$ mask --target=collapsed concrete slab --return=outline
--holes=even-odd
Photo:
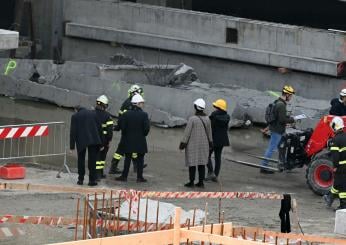
[[[170,127],[181,126],[185,124],[188,117],[194,113],[193,101],[198,98],[204,98],[207,103],[207,113],[213,111],[212,102],[219,98],[224,98],[228,103],[228,113],[232,115],[231,126],[241,126],[249,120],[256,123],[265,123],[264,116],[265,109],[277,96],[275,92],[270,91],[264,92],[243,88],[236,86],[226,88],[218,87],[212,87],[208,84],[202,83],[197,80],[193,82],[187,80],[195,75],[192,68],[182,64],[175,66],[166,66],[170,68],[157,72],[158,79],[142,79],[145,75],[142,67],[130,66],[106,66],[101,64],[78,62],[67,62],[61,65],[56,65],[52,61],[40,60],[18,60],[16,69],[7,76],[1,77],[1,84],[0,93],[11,96],[25,96],[45,100],[61,106],[70,107],[81,105],[89,107],[93,106],[97,95],[106,94],[110,99],[111,103],[109,109],[112,114],[116,115],[122,103],[127,97],[127,92],[133,81],[143,81],[138,83],[143,87],[146,101],[146,109],[152,122]],[[302,128],[313,127],[322,115],[326,113],[329,106],[328,101],[316,100],[309,100],[295,95],[295,98],[289,106],[289,110],[294,115],[304,113],[308,117],[298,126]],[[0,59],[0,66],[7,63],[9,59]],[[155,66],[144,66],[149,70],[153,71]],[[165,81],[179,81],[171,84],[160,82]],[[171,76],[171,80],[166,78]]]

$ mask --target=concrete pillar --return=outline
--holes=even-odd
[[[337,210],[336,213],[335,224],[335,228],[334,232],[341,235],[346,235],[346,209],[340,209],[342,210]]]
[[[18,48],[19,34],[18,32],[11,31],[0,29],[0,50],[5,50],[14,49]]]

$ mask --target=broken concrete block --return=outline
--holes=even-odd
[[[346,237],[346,209],[340,209],[342,210],[337,210],[335,213],[335,227],[334,232],[341,235],[345,235]]]

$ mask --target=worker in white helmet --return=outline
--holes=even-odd
[[[137,158],[135,159],[137,166],[137,182],[144,182],[148,181],[143,177],[144,155],[148,152],[146,137],[148,135],[150,128],[150,124],[148,114],[142,110],[145,101],[141,95],[137,94],[132,97],[131,102],[132,106],[131,109],[127,111],[119,118],[118,125],[121,131],[121,139],[119,145],[119,147],[124,155],[125,153],[124,169],[121,176],[117,177],[116,180],[126,182],[130,166],[133,153],[137,153]]]
[[[200,98],[194,101],[195,115],[189,118],[187,125],[184,132],[184,136],[179,146],[179,150],[185,150],[185,164],[189,169],[189,182],[185,184],[185,187],[191,188],[195,186],[197,187],[204,188],[205,168],[208,162],[209,151],[212,149],[212,138],[211,123],[209,118],[204,112],[206,105],[205,101]],[[197,184],[194,183],[196,172],[196,168],[198,168],[199,180]]]
[[[346,209],[346,149],[345,151],[346,145],[346,135],[344,131],[345,126],[342,118],[337,116],[331,121],[330,125],[335,135],[329,143],[328,145],[332,156],[334,168],[335,168],[334,179],[333,185],[330,191],[325,195],[323,197],[328,207],[332,207],[331,206],[335,198],[339,198],[340,202],[340,206],[336,209]]]
[[[331,100],[331,107],[329,113],[330,115],[341,116],[346,116],[346,89],[342,89],[339,94],[339,98],[335,98]]]
[[[102,145],[96,161],[96,181],[100,181],[100,179],[102,179],[106,177],[104,173],[104,169],[106,164],[106,158],[109,148],[109,144],[112,139],[113,135],[113,124],[114,124],[110,114],[106,110],[108,106],[109,102],[107,96],[103,95],[99,96],[96,101],[95,111],[97,120],[99,125],[101,125],[101,133]]]
[[[140,86],[135,84],[136,85],[132,85],[128,91],[128,97],[123,103],[119,111],[118,118],[119,118],[128,110],[132,107],[132,105],[131,101],[134,95],[138,94],[142,96],[143,98],[143,90]],[[119,162],[123,156],[123,152],[121,150],[118,145],[116,152],[113,155],[113,160],[112,158],[111,166],[109,170],[109,174],[117,174],[122,173],[118,167]],[[135,163],[136,162],[137,154],[135,153],[132,155],[134,167],[134,172],[138,171],[137,170],[137,167]],[[114,128],[116,132],[120,130],[120,129],[117,124]],[[147,165],[143,166],[146,167],[146,166]]]

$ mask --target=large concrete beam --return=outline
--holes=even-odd
[[[14,31],[11,31],[0,29],[0,50],[5,50],[14,49],[18,48],[19,37],[19,33]]]
[[[167,36],[125,30],[107,27],[96,26],[73,23],[66,23],[66,35],[71,37],[121,43],[159,49],[207,56],[258,64],[271,66],[284,67],[297,70],[333,76],[339,76],[338,68],[339,62],[335,61],[311,58],[284,54],[282,53],[272,52],[255,49],[232,47],[225,45],[175,38]]]

